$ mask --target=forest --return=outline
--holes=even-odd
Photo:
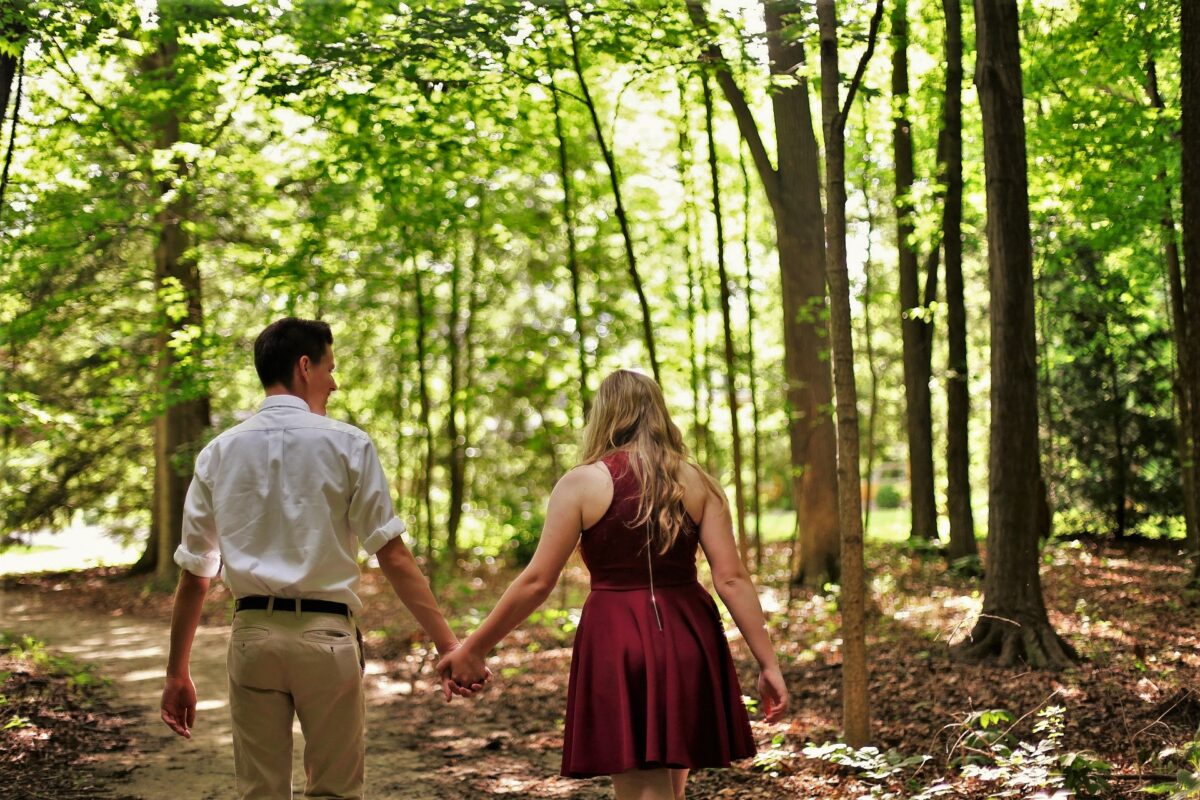
[[[554,481],[579,461],[580,436],[598,383],[616,368],[636,369],[658,380],[693,458],[727,489],[740,556],[757,583],[795,702],[785,724],[752,718],[760,755],[737,769],[696,775],[687,797],[1196,797],[1200,787],[1200,151],[1200,6],[1187,0],[445,0],[413,4],[380,0],[17,0],[0,5],[0,624],[8,659],[61,675],[112,727],[112,759],[89,763],[86,744],[31,745],[45,696],[18,714],[12,666],[0,661],[0,776],[35,768],[66,797],[160,797],[147,787],[122,788],[121,760],[166,747],[112,681],[82,681],[94,668],[47,657],[79,634],[38,628],[64,612],[168,623],[185,497],[196,455],[214,436],[252,414],[262,398],[250,351],[256,334],[280,316],[322,319],[333,327],[338,385],[328,413],[368,431],[376,444],[411,546],[454,625],[469,633],[534,551]],[[477,748],[424,742],[419,771],[438,797],[604,797],[605,782],[556,778],[569,647],[588,579],[576,557],[554,598],[495,655],[497,682],[476,708],[396,698],[390,725],[457,726]],[[434,683],[429,644],[403,610],[379,596],[366,644],[377,687]],[[38,551],[81,526],[122,547],[125,562],[58,572],[36,566]],[[228,626],[232,599],[219,587],[208,600],[205,625]],[[93,650],[96,674],[118,675],[109,644]],[[744,689],[753,686],[746,647],[730,634]]]

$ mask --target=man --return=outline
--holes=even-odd
[[[355,591],[359,581],[357,546],[374,555],[396,593],[443,655],[459,645],[403,539],[404,523],[394,515],[388,484],[371,439],[359,429],[324,417],[328,397],[336,388],[331,329],[324,322],[287,318],[269,325],[254,344],[255,365],[267,396],[256,415],[215,438],[199,455],[185,504],[182,539],[174,559],[183,569],[175,599],[167,679],[162,699],[162,718],[177,734],[190,738],[197,697],[189,673],[190,651],[208,586],[219,571],[237,602],[227,660],[237,788],[242,800],[290,800],[293,714],[298,715],[305,738],[306,797],[362,798],[364,778],[364,710],[361,638],[353,619],[362,604]],[[469,694],[491,676],[484,674],[466,688],[443,679],[443,692]]]

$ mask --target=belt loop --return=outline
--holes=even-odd
[[[273,615],[275,596],[268,596],[267,611],[268,617]]]
[[[298,621],[301,618],[302,608],[302,598],[296,598],[294,602],[294,606],[295,616]]]

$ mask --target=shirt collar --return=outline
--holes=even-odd
[[[309,405],[301,398],[294,395],[284,394],[282,395],[274,395],[266,397],[260,406],[260,411],[277,407],[284,407],[297,409],[305,411],[311,411]]]

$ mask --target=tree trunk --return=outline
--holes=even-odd
[[[452,261],[450,279],[450,311],[448,323],[449,385],[446,419],[446,425],[449,454],[447,466],[449,488],[446,550],[448,562],[453,569],[458,557],[458,531],[462,516],[465,488],[466,440],[460,431],[458,419],[462,404],[461,363],[464,347],[465,322],[462,318],[461,297],[462,271],[461,256],[457,251]],[[479,213],[471,243],[472,280],[477,273],[477,261],[483,221],[483,202],[481,197]]]
[[[567,265],[570,277],[578,364],[580,379],[580,404],[581,408],[580,427],[585,424],[590,411],[591,399],[589,387],[589,369],[585,341],[585,331],[580,292],[580,269],[574,217],[572,180],[570,174],[568,153],[557,86],[554,82],[555,65],[551,62],[548,70],[551,80],[551,93],[553,104],[558,155],[559,174],[563,187],[562,211],[568,246]]]
[[[420,422],[424,435],[425,444],[424,463],[424,473],[420,481],[425,514],[425,555],[427,563],[427,572],[432,586],[436,570],[437,561],[434,551],[434,542],[432,510],[432,474],[435,461],[435,451],[432,431],[426,358],[427,352],[427,340],[425,296],[420,265],[413,260],[417,331],[417,360],[419,382]]]
[[[1191,339],[1196,333],[1194,329],[1189,329],[1185,303],[1181,261],[1170,188],[1165,170],[1159,172],[1156,178],[1164,193],[1161,225],[1164,241],[1164,259],[1167,269],[1167,283],[1175,356],[1172,384],[1173,394],[1178,411],[1177,444],[1181,469],[1186,539],[1189,551],[1200,558],[1200,499],[1196,482],[1196,466],[1191,457],[1189,442],[1192,425],[1192,414],[1196,413],[1198,396],[1197,383],[1191,372],[1187,356]],[[1156,62],[1152,56],[1147,59],[1147,92],[1152,106],[1161,111],[1166,109],[1158,86]]]
[[[803,41],[786,36],[784,16],[792,13],[789,3],[764,0],[768,54],[777,85],[771,94],[779,167],[773,167],[750,108],[715,41],[706,43],[705,58],[716,66],[715,77],[735,116],[743,138],[751,154],[773,212],[781,274],[784,333],[784,362],[790,451],[792,496],[797,512],[798,555],[793,564],[793,583],[818,587],[838,577],[840,567],[835,436],[833,421],[828,411],[832,403],[832,379],[829,362],[823,219],[820,197],[819,159],[809,103]],[[710,26],[701,0],[686,0],[692,22],[707,38]]]
[[[845,741],[852,747],[865,747],[870,740],[869,699],[869,676],[865,639],[866,584],[863,553],[863,535],[859,459],[859,436],[846,239],[846,208],[844,127],[846,115],[853,102],[865,66],[872,53],[884,0],[879,0],[871,28],[866,53],[848,89],[845,110],[840,105],[840,79],[837,36],[838,28],[835,0],[818,0],[817,7],[820,35],[821,108],[825,142],[826,208],[825,221],[827,274],[829,279],[834,382],[836,391],[838,504],[841,533],[841,597],[843,669],[843,721]]]
[[[918,258],[914,241],[912,194],[914,176],[912,135],[907,113],[909,92],[907,52],[908,27],[907,0],[897,0],[892,10],[892,97],[896,108],[893,134],[899,285],[909,460],[911,514],[910,538],[934,540],[937,536],[933,473],[931,396],[929,386],[931,372],[930,321],[920,298]]]
[[[178,573],[173,554],[181,541],[184,498],[192,475],[196,447],[209,423],[208,397],[198,396],[185,375],[181,375],[172,345],[178,338],[187,341],[193,332],[203,327],[200,277],[197,263],[188,253],[191,244],[186,227],[193,212],[187,162],[177,156],[170,173],[159,180],[159,196],[175,195],[155,216],[160,235],[154,252],[154,282],[160,329],[156,337],[158,355],[155,378],[161,410],[154,422],[155,475],[152,518],[157,526],[153,539],[157,553],[154,559],[156,578],[163,583],[173,583]],[[143,70],[166,87],[173,88],[178,80],[174,62],[179,48],[169,27],[164,25],[164,36],[155,51],[144,60]],[[153,121],[157,150],[168,150],[180,141],[180,122],[177,108],[167,104]],[[138,563],[147,563],[149,559],[145,556]]]
[[[872,314],[872,307],[874,272],[873,253],[873,235],[876,227],[874,210],[870,196],[871,178],[870,170],[871,162],[869,151],[864,158],[862,177],[862,193],[867,225],[865,256],[863,266],[864,285],[862,297],[863,313],[863,339],[870,383],[868,406],[867,437],[866,447],[867,461],[865,472],[865,496],[867,500],[863,510],[863,524],[864,534],[870,530],[870,517],[874,486],[873,482],[875,459],[877,448],[876,434],[879,405],[879,368],[874,347],[874,328]],[[866,114],[862,123],[866,129]]]
[[[1050,627],[1040,583],[1037,531],[1037,486],[1039,478],[1037,376],[1031,239],[1030,235],[1018,20],[1016,0],[976,0],[977,56],[976,81],[983,115],[991,324],[991,413],[987,557],[983,611],[967,641],[959,645],[958,654],[973,659],[995,658],[1004,666],[1023,661],[1034,667],[1066,667],[1075,660],[1074,650]]]
[[[725,261],[725,241],[721,201],[719,167],[713,125],[714,111],[709,77],[706,71],[702,76],[702,82],[710,175],[712,186],[712,207],[716,229],[719,294],[722,316],[724,343],[725,379],[730,418],[738,549],[743,565],[749,565],[749,546],[746,528],[746,506],[742,476],[742,451],[738,415],[739,405],[737,395],[737,359],[734,346],[730,307],[730,284]]]
[[[24,73],[24,57],[15,57],[0,52],[0,129],[6,117],[14,80],[16,88],[13,104],[12,119],[8,132],[7,145],[4,151],[3,165],[0,169],[0,219],[2,219],[9,180],[9,175],[13,156],[22,96]]]
[[[1181,17],[1182,46],[1181,53],[1182,171],[1182,215],[1184,270],[1184,292],[1183,313],[1188,334],[1186,356],[1189,371],[1186,375],[1193,392],[1192,396],[1189,456],[1188,460],[1194,471],[1200,471],[1200,399],[1200,390],[1195,389],[1200,383],[1200,9],[1193,3],[1183,3]],[[1200,549],[1196,549],[1193,578],[1200,583]],[[1200,499],[1195,496],[1200,480],[1193,483],[1193,503],[1200,507]]]
[[[950,526],[948,557],[952,560],[977,554],[970,490],[969,467],[969,427],[970,405],[965,303],[962,267],[962,216],[963,194],[962,155],[962,13],[960,0],[943,0],[946,29],[945,39],[946,81],[943,115],[943,169],[945,188],[942,228],[946,281],[948,354],[947,395],[947,508]]]
[[[683,259],[687,275],[686,300],[687,327],[689,351],[689,382],[692,404],[692,421],[691,430],[693,445],[693,454],[698,464],[706,464],[707,425],[701,414],[701,378],[696,319],[696,274],[693,244],[693,236],[698,227],[695,211],[694,191],[691,177],[692,151],[689,132],[690,120],[688,112],[686,80],[681,80],[679,85],[681,116],[678,139],[679,171],[682,193],[684,229],[683,234]]]
[[[568,3],[564,7],[567,29],[571,43],[572,63],[579,82],[583,100],[589,112],[596,138],[609,173],[615,208],[623,239],[628,269],[640,305],[644,341],[655,381],[661,385],[659,363],[657,358],[650,311],[639,272],[631,233],[621,191],[614,155],[606,140],[596,107],[592,98],[581,61],[579,44],[571,9]]]
[[[757,374],[754,349],[755,316],[753,298],[752,256],[750,235],[751,217],[751,186],[744,156],[744,149],[739,146],[739,165],[743,184],[743,248],[745,272],[745,294],[747,319],[746,342],[746,359],[753,430],[752,457],[752,510],[755,520],[754,541],[755,563],[755,575],[761,575],[763,563],[762,519],[761,498],[761,445]]]

